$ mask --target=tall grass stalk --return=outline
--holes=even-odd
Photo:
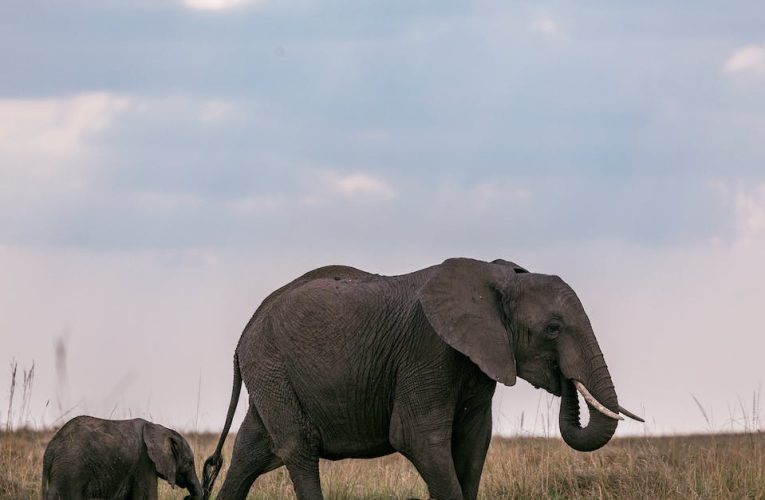
[[[30,419],[31,403],[32,389],[35,372],[35,364],[33,360],[31,367],[28,369],[23,369],[22,392],[21,405],[18,418],[17,428],[21,429],[28,425]]]
[[[16,388],[16,377],[17,373],[18,363],[15,359],[11,361],[11,375],[9,393],[9,398],[7,414],[6,425],[6,432],[10,432],[12,425],[12,419],[13,401]]]

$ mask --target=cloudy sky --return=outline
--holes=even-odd
[[[765,273],[765,10],[756,2],[645,2],[388,2],[384,3],[247,0],[32,0],[0,3],[0,420],[6,422],[11,361],[17,359],[20,371],[36,363],[32,399],[23,416],[18,392],[11,418],[39,425],[61,423],[61,415],[144,416],[184,429],[221,427],[229,398],[232,352],[244,324],[265,295],[308,269],[340,262],[383,274],[401,274],[456,256],[511,259],[534,271],[559,274],[577,290],[591,317],[623,405],[647,417],[647,425],[621,424],[619,433],[665,433],[748,428],[765,410],[753,403],[763,382]],[[552,402],[523,381],[495,396],[495,424],[500,432],[545,432]],[[66,350],[57,375],[56,343]]]

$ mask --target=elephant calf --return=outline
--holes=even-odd
[[[193,453],[186,440],[177,432],[142,419],[122,420],[106,420],[88,416],[78,416],[69,421],[53,436],[44,453],[41,496],[43,500],[99,498],[122,499],[157,499],[157,476],[173,485],[187,489],[191,494],[185,498],[202,498],[202,490],[196,474]]]

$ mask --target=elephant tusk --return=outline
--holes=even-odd
[[[630,418],[639,422],[645,422],[644,419],[639,417],[627,410],[620,406],[618,408],[620,413],[621,413]]]
[[[589,405],[596,409],[604,415],[616,420],[622,420],[624,418],[608,409],[595,399],[581,382],[573,379],[573,382],[577,389]]]

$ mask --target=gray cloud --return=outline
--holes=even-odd
[[[762,46],[763,9],[740,1],[721,11],[715,3],[614,6],[602,4],[414,3],[266,2],[213,12],[185,8],[181,2],[81,2],[6,2],[0,8],[0,252],[4,260],[1,330],[25,332],[1,346],[21,359],[48,359],[50,339],[68,327],[79,373],[72,376],[73,400],[79,393],[96,413],[117,402],[124,411],[159,412],[182,425],[197,388],[161,399],[149,391],[151,375],[131,377],[122,402],[113,401],[113,388],[135,370],[121,353],[148,360],[154,376],[175,377],[182,358],[202,370],[211,426],[216,425],[225,404],[230,350],[246,317],[267,292],[309,268],[332,262],[353,264],[381,273],[402,273],[456,255],[517,260],[527,266],[569,277],[607,333],[602,339],[618,384],[652,410],[698,389],[692,383],[714,359],[715,349],[703,347],[671,394],[655,398],[644,388],[661,384],[658,375],[638,381],[646,357],[667,368],[672,352],[697,335],[712,343],[728,312],[740,319],[731,330],[751,332],[752,298],[763,292],[749,270],[758,268],[757,252],[762,249],[765,118],[765,98],[756,48]],[[723,349],[728,375],[717,382],[706,377],[698,393],[721,408],[737,383],[757,378],[744,367],[753,338],[743,333]],[[698,429],[684,423],[696,409],[671,414],[657,408],[658,428]],[[120,372],[97,381],[84,367],[106,373],[116,363]],[[177,355],[163,367],[161,356],[186,338]],[[534,406],[537,393],[520,393],[519,400]],[[724,299],[697,291],[704,288],[725,290]],[[687,330],[679,319],[701,310]],[[642,359],[631,359],[644,343],[648,350]],[[40,391],[51,391],[52,381],[43,379]],[[656,309],[636,322],[625,318]],[[103,355],[89,365],[93,351]]]

